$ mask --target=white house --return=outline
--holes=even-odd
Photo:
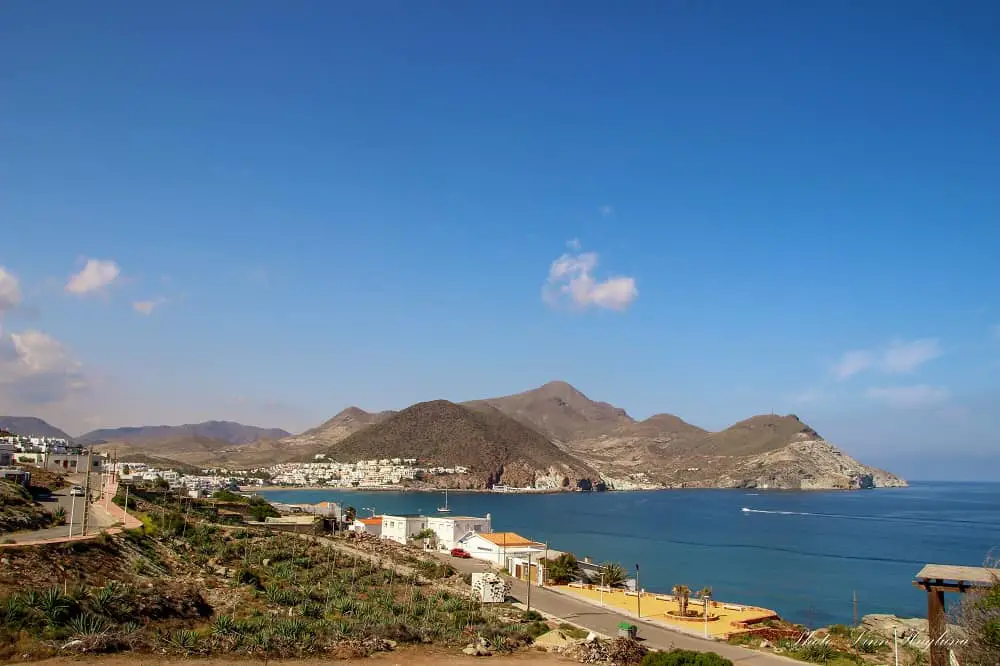
[[[460,539],[470,533],[492,533],[491,520],[491,513],[483,517],[455,516],[429,516],[426,520],[426,527],[435,533],[435,542],[440,550],[450,550],[457,547]]]
[[[0,443],[0,467],[6,467],[12,465],[15,453],[15,449],[12,444],[4,443]]]
[[[415,514],[391,515],[385,514],[382,518],[382,538],[392,540],[405,545],[410,542],[410,537],[419,533],[423,530],[428,527],[428,517]]]
[[[512,532],[486,533],[470,532],[458,540],[458,547],[462,548],[475,558],[489,561],[507,569],[511,557],[526,557],[530,552],[534,560],[545,551],[545,545],[528,539]]]
[[[382,537],[382,532],[383,516],[374,516],[367,518],[356,518],[349,528],[353,532],[365,533],[377,537]]]

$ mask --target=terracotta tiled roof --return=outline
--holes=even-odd
[[[479,536],[497,545],[509,547],[524,546],[541,546],[542,544],[533,541],[513,532],[497,532],[493,533],[480,533]]]
[[[366,525],[382,525],[382,516],[377,516],[375,517],[357,519],[362,523]]]

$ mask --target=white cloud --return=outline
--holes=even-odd
[[[9,394],[10,400],[25,404],[46,404],[60,401],[69,394],[87,388],[87,382],[82,371],[82,364],[75,360],[62,343],[45,333],[34,329],[9,335],[9,345],[3,339],[0,349],[0,395]]]
[[[903,386],[879,388],[869,388],[866,393],[869,398],[881,401],[896,407],[909,408],[917,408],[940,404],[948,400],[949,394],[946,389],[923,385]]]
[[[142,301],[136,301],[132,303],[133,308],[136,312],[147,316],[152,314],[157,307],[167,302],[165,298],[155,298],[157,299]]]
[[[852,350],[845,353],[837,363],[833,366],[833,372],[837,379],[846,379],[871,367],[875,361],[875,354],[869,351],[863,350]]]
[[[833,375],[840,381],[867,370],[874,370],[887,374],[903,374],[913,372],[926,362],[940,356],[943,352],[937,339],[927,338],[906,342],[896,340],[882,350],[853,350],[846,352],[832,367]]]
[[[579,251],[581,244],[579,239],[574,238],[566,242],[568,248],[575,251]]]
[[[598,263],[598,254],[591,252],[578,254],[565,253],[551,264],[547,281],[543,288],[543,299],[551,305],[556,305],[566,299],[575,306],[583,308],[594,307],[623,311],[637,298],[638,292],[633,277],[615,276],[599,282],[592,274]]]
[[[0,266],[0,313],[15,307],[20,303],[22,298],[19,281],[14,275],[10,273],[2,266]]]
[[[116,280],[120,273],[118,265],[113,261],[108,260],[88,259],[84,268],[78,273],[70,277],[65,287],[66,292],[82,295],[102,290]]]
[[[599,211],[602,216],[607,217],[614,215],[615,211],[611,205],[603,205],[599,207]]]
[[[825,394],[822,390],[813,388],[815,389],[807,389],[791,395],[789,399],[793,402],[803,404],[815,403],[823,399]]]
[[[937,357],[943,353],[937,340],[928,338],[908,342],[894,341],[884,353],[881,365],[886,373],[911,373],[924,363]]]

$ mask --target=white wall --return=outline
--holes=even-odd
[[[427,518],[422,516],[409,517],[405,516],[399,516],[383,515],[381,538],[389,539],[405,545],[410,541],[409,537],[423,530],[427,525]]]
[[[427,517],[427,527],[433,530],[437,537],[438,548],[442,550],[450,550],[458,546],[458,541],[467,534],[471,532],[482,533],[491,533],[491,516],[485,518],[471,517]]]

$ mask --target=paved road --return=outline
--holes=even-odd
[[[69,495],[69,487],[54,492],[49,500],[39,502],[46,510],[53,512],[59,507],[64,508],[67,521],[65,525],[33,531],[20,531],[3,535],[4,540],[11,539],[18,543],[28,541],[66,537],[70,535],[70,517],[73,517],[72,535],[76,536],[82,534],[82,528],[84,501],[83,497],[73,497]],[[103,512],[91,511],[89,526],[90,533],[110,525],[109,517]]]
[[[639,626],[638,637],[649,647],[662,650],[674,648],[702,651],[713,651],[731,660],[736,664],[751,666],[785,666],[802,663],[785,657],[755,651],[670,630],[664,627],[626,616],[545,588],[532,586],[530,594],[531,608],[563,619],[600,634],[616,636],[618,622],[627,621]],[[461,559],[446,557],[450,564],[465,573],[490,570],[489,563],[474,559]],[[527,601],[527,583],[513,578],[508,578],[512,585],[511,595],[523,604]]]

